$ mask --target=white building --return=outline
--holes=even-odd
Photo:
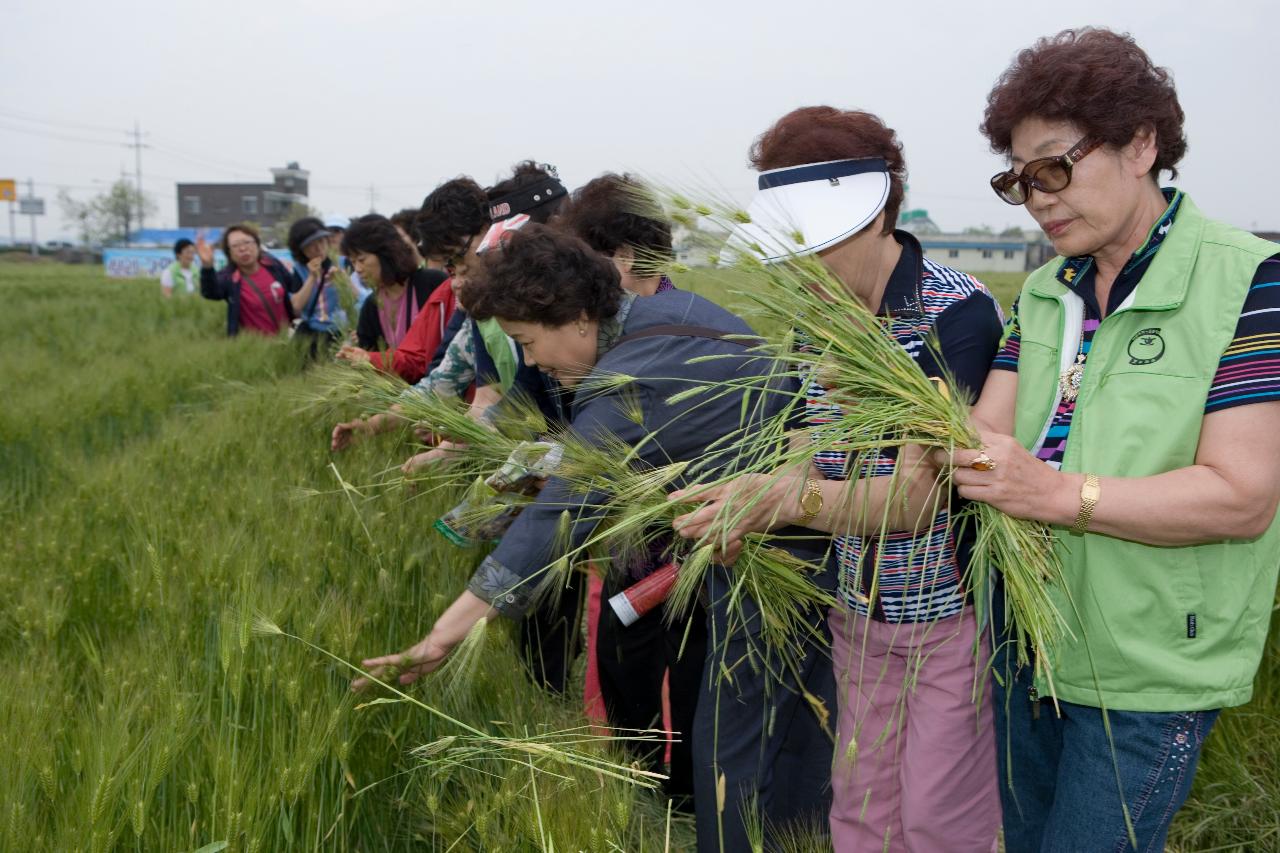
[[[933,235],[917,235],[927,257],[937,262],[968,273],[999,272],[1024,272],[1027,268],[1027,240],[1021,236],[1010,236],[1006,237],[976,234],[937,234]]]

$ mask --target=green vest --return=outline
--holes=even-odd
[[[168,269],[174,290],[189,293],[199,292],[199,265],[195,263],[189,268],[192,274],[192,287],[189,288],[180,263],[175,259],[170,265]]]
[[[517,368],[516,359],[507,335],[503,331],[494,317],[477,323],[477,327],[486,349],[498,372],[499,386],[504,393],[510,390],[513,384]]]
[[[1092,707],[1154,712],[1205,710],[1247,703],[1267,636],[1280,562],[1280,521],[1275,521],[1259,539],[1176,547],[1158,547],[1056,527],[1054,531],[1066,589],[1055,587],[1052,595],[1072,633],[1053,650],[1053,684],[1059,699]],[[1195,460],[1207,394],[1222,354],[1230,342],[1258,264],[1276,253],[1276,245],[1207,218],[1185,196],[1173,225],[1133,294],[1095,332],[1068,437],[1062,470],[1111,477],[1144,477],[1190,466]],[[1078,349],[1084,303],[1055,277],[1064,259],[1058,258],[1031,274],[1021,292],[1018,317],[1021,331],[1015,435],[1028,449],[1039,445],[1057,406],[1059,376],[1073,363]],[[1048,696],[1048,684],[1041,675],[1036,689]]]

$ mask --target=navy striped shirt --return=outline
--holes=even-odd
[[[961,388],[976,396],[980,393],[990,361],[1000,342],[1001,316],[998,303],[976,278],[925,259],[917,241],[905,232],[894,233],[904,249],[887,286],[879,314],[886,316],[894,338],[929,377],[949,373]],[[950,521],[948,509],[942,507],[928,528],[917,531],[889,532],[882,536],[835,535],[833,539],[840,572],[840,595],[852,611],[889,623],[929,622],[955,615],[964,606],[965,592],[960,583],[971,546],[969,530],[960,538]],[[828,480],[892,476],[898,454],[888,449],[867,460],[863,470],[852,471],[848,453],[832,450],[815,453],[813,463]],[[806,388],[805,420],[812,433],[820,436],[842,414],[838,406],[829,400],[825,387],[811,379]],[[924,345],[932,336],[937,349]]]

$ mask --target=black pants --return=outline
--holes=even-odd
[[[581,627],[586,583],[583,579],[574,577],[558,597],[544,599],[526,614],[520,623],[520,651],[533,681],[542,687],[560,694],[566,691],[573,663],[581,649]]]
[[[690,798],[693,794],[693,758],[692,735],[704,664],[706,640],[705,612],[699,604],[688,617],[668,625],[663,607],[656,608],[629,626],[624,626],[607,602],[627,581],[604,580],[597,638],[597,658],[600,686],[610,726],[629,729],[662,729],[662,687],[664,675],[669,674],[668,688],[672,730],[678,733],[673,739],[666,791],[672,798]],[[651,771],[664,772],[664,746],[630,744],[633,751]]]
[[[830,634],[825,611],[811,611],[811,625],[829,640],[826,649],[810,643],[802,658],[785,666],[768,655],[750,627],[727,635],[729,619],[722,608],[723,578],[713,573],[706,662],[694,729],[695,794],[698,853],[731,853],[752,849],[750,825],[764,823],[765,849],[774,849],[770,830],[799,822],[826,825],[831,803],[830,775],[835,741],[833,732],[815,709],[815,702],[829,713],[832,727],[837,711],[836,682],[829,651]],[[717,789],[724,791],[723,812],[718,807]]]

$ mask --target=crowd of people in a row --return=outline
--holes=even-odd
[[[592,532],[592,513],[577,513],[565,542],[562,510],[589,502],[552,476],[424,639],[402,653],[363,661],[369,672],[395,671],[404,685],[438,667],[482,617],[516,618],[531,675],[549,690],[567,692],[586,612],[589,681],[613,727],[646,729],[664,722],[678,734],[669,756],[645,744],[637,757],[669,773],[668,790],[695,810],[699,850],[747,850],[755,811],[771,833],[803,818],[828,819],[836,850],[994,851],[1002,822],[1007,851],[1158,850],[1190,788],[1201,747],[1221,708],[1247,703],[1266,638],[1280,556],[1280,257],[1276,246],[1205,216],[1184,192],[1159,185],[1186,152],[1182,110],[1170,78],[1129,37],[1090,29],[1046,38],[1020,53],[990,92],[981,132],[1011,166],[990,180],[999,198],[1028,210],[1060,256],[1029,276],[1009,319],[979,280],[927,258],[912,234],[895,229],[908,170],[896,133],[870,113],[809,106],[784,115],[750,147],[760,186],[752,213],[783,209],[797,227],[788,255],[813,255],[884,323],[927,376],[947,376],[970,393],[983,447],[944,453],[906,445],[851,471],[847,453],[816,453],[809,471],[743,476],[709,493],[686,487],[679,497],[702,505],[678,520],[670,535],[717,542],[722,552],[692,613],[671,624],[658,609],[629,624],[598,602],[653,572],[664,555],[604,567],[598,584],[581,577],[558,599],[535,598],[531,578]],[[294,318],[315,349],[399,375],[417,392],[466,398],[479,422],[516,395],[589,442],[622,439],[643,465],[715,458],[723,435],[754,429],[799,399],[794,440],[802,441],[846,405],[814,376],[746,405],[767,360],[743,351],[746,322],[667,278],[671,225],[634,202],[643,189],[632,177],[608,173],[569,193],[553,170],[530,160],[487,189],[465,176],[440,184],[417,210],[356,218],[341,234],[310,218],[290,229],[291,270],[264,251],[253,227],[234,224],[221,237],[227,265],[216,271],[210,246],[178,247],[174,283],[200,254],[199,292],[227,303],[227,329],[280,333]],[[1057,599],[1070,634],[1040,669],[1013,665],[1002,591],[965,589],[965,565],[979,531],[958,529],[935,494],[944,470],[962,498],[1052,525],[1064,571]],[[818,579],[840,604],[812,617],[813,636],[802,659],[780,669],[751,640],[761,618],[733,624],[726,600],[736,542],[761,531],[823,570]],[[337,424],[332,449],[396,425],[396,412]],[[447,463],[451,445],[442,440],[406,462],[406,470]],[[741,389],[709,399],[677,393],[691,383]],[[757,215],[730,242],[760,249]],[[621,373],[633,379],[623,388],[587,380]],[[748,512],[723,512],[742,495],[754,496]],[[725,452],[713,469],[731,472],[735,460]]]

